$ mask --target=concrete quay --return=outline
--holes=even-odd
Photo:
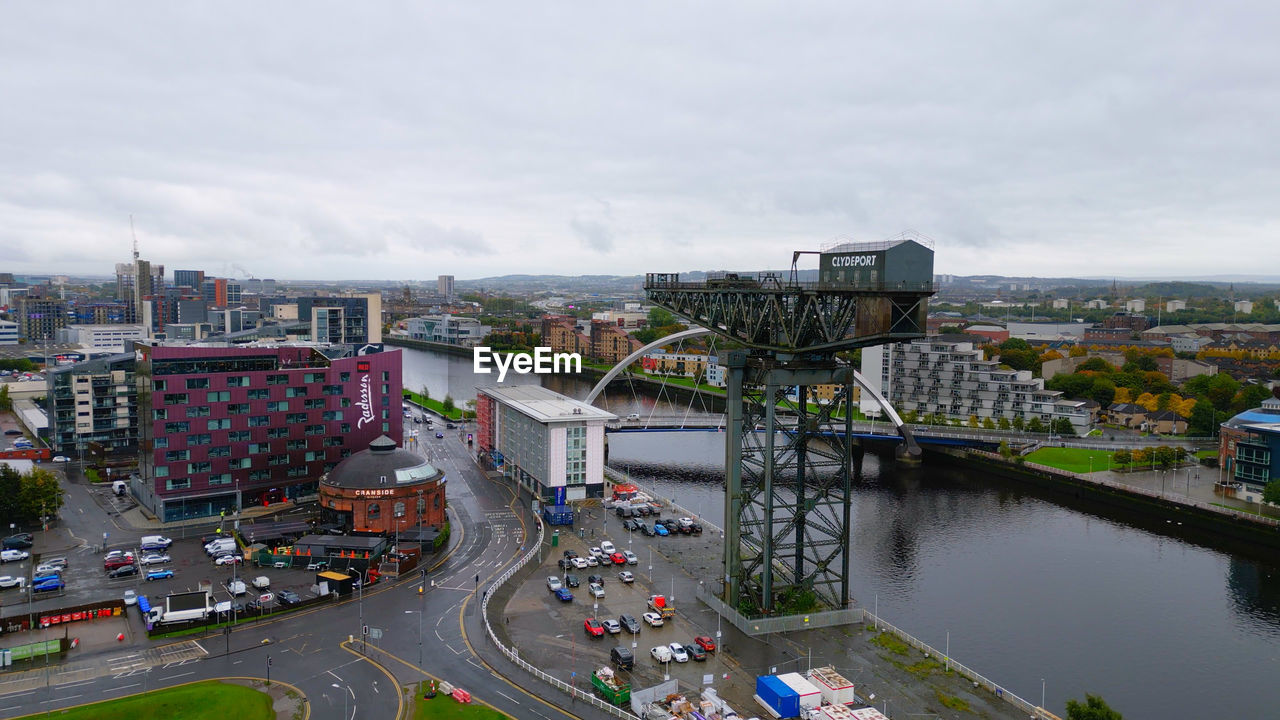
[[[720,575],[723,539],[719,531],[710,528],[700,536],[649,537],[623,530],[619,519],[599,506],[584,508],[574,528],[562,528],[554,548],[549,527],[540,560],[498,592],[490,611],[500,639],[542,670],[567,683],[587,689],[591,671],[608,663],[609,649],[620,644],[633,649],[637,663],[630,677],[633,689],[656,685],[668,676],[679,681],[683,691],[694,692],[709,684],[744,717],[765,714],[753,698],[756,676],[832,665],[855,685],[858,696],[892,717],[986,718],[1024,720],[1030,715],[1001,696],[946,668],[946,659],[927,656],[891,634],[866,623],[753,637],[743,634],[694,598],[698,585]],[[547,577],[565,575],[556,564],[567,548],[582,555],[605,538],[636,554],[640,564],[628,567],[635,575],[634,584],[620,582],[616,566],[571,571],[582,581],[572,602],[559,602],[546,588]],[[640,618],[652,593],[674,597],[676,619],[656,628],[642,624],[640,633],[591,638],[582,630],[585,617],[615,618],[624,613]],[[721,647],[704,662],[660,664],[649,655],[649,648],[674,642],[689,643],[695,635],[718,636]],[[585,591],[591,573],[604,576],[605,597],[594,602]]]

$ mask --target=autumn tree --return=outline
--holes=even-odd
[[[1100,697],[1086,693],[1086,699],[1084,703],[1072,699],[1067,701],[1067,720],[1123,720],[1121,713],[1109,707],[1107,703]]]

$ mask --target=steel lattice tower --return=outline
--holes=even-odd
[[[794,253],[790,276],[724,274],[696,282],[681,281],[678,274],[648,273],[645,283],[647,299],[743,346],[721,356],[727,379],[725,580],[724,601],[747,615],[844,608],[850,601],[848,546],[850,537],[851,486],[861,464],[861,449],[852,439],[852,413],[841,410],[852,407],[854,369],[836,359],[836,352],[925,336],[926,299],[932,294],[932,245],[917,236],[902,236],[882,244],[841,244],[822,250],[817,282],[799,282]],[[809,389],[818,385],[836,385],[833,401],[811,405]]]

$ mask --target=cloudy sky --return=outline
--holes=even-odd
[[[936,241],[936,271],[955,274],[1177,276],[1280,272],[1280,52],[1275,5],[1267,2],[910,2],[536,2],[4,3],[0,8],[0,272],[108,274],[129,257],[131,213],[143,256],[168,267],[237,277],[430,279],[441,273],[469,278],[511,273],[587,274],[785,266],[793,249],[813,249],[837,239],[878,240],[912,228]]]

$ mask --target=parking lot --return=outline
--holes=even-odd
[[[676,598],[674,616],[664,620],[660,627],[650,626],[645,620],[651,594],[669,596],[674,585],[672,572],[682,572],[670,566],[660,554],[651,555],[651,547],[667,552],[679,552],[679,542],[692,542],[692,533],[647,537],[635,531],[605,538],[598,528],[593,538],[589,530],[601,527],[598,507],[596,520],[587,520],[585,538],[568,528],[560,528],[558,543],[536,572],[516,591],[507,606],[504,627],[518,648],[537,648],[537,653],[551,652],[568,662],[554,664],[568,682],[571,671],[587,686],[591,671],[609,663],[610,649],[620,645],[632,649],[635,659],[635,670],[621,675],[637,688],[661,682],[665,673],[691,687],[701,686],[705,674],[723,673],[727,670],[715,651],[704,653],[704,660],[659,662],[650,655],[652,647],[673,644],[693,644],[696,636],[715,636],[715,628],[698,627],[682,610],[697,607],[693,598]],[[585,558],[593,547],[610,538],[620,552],[630,550],[638,563],[563,569],[559,566],[567,549]],[[586,618],[618,621],[623,614],[636,619],[637,634],[621,626],[615,634],[606,630],[602,637],[594,637],[583,628]],[[574,598],[563,602],[549,589],[548,580],[553,576],[563,584],[566,575],[575,575],[580,585],[568,588]],[[602,576],[604,597],[594,599],[588,589],[588,576]],[[606,525],[616,533],[622,521],[610,514]],[[619,579],[620,572],[632,572],[635,581],[627,583]],[[652,518],[644,518],[652,528]]]

